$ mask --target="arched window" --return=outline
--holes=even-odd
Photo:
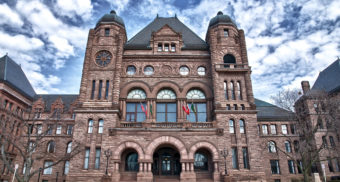
[[[93,131],[93,121],[94,120],[90,119],[88,121],[88,133],[92,133]]]
[[[138,154],[136,152],[132,152],[130,153],[126,156],[125,165],[125,170],[128,171],[136,171],[137,173],[138,169]]]
[[[69,142],[67,145],[66,153],[71,153],[72,151],[72,142]]]
[[[202,91],[197,89],[193,89],[188,92],[186,96],[187,100],[187,103],[190,108],[190,113],[191,114],[187,115],[187,120],[191,122],[206,122],[207,120],[207,108],[205,99],[206,99],[205,95]],[[188,103],[192,102],[191,103],[191,104]]]
[[[289,141],[285,141],[285,146],[286,152],[291,153],[292,152],[291,149],[291,143]]]
[[[143,90],[139,89],[133,89],[128,93],[127,98],[128,99],[126,105],[126,121],[136,122],[140,122],[145,121],[147,113],[146,100],[145,102],[146,97],[146,93]]]
[[[236,62],[236,61],[234,56],[230,54],[227,54],[223,57],[224,67],[228,67],[226,68],[230,67],[230,64],[235,64]]]
[[[55,151],[55,142],[53,141],[49,141],[47,147],[47,152],[50,153],[54,153]]]
[[[207,154],[206,154],[203,152],[196,152],[194,158],[194,170],[201,171],[208,171],[209,167],[208,169],[208,158]]]
[[[99,119],[98,126],[98,132],[99,134],[103,133],[104,121],[103,119]]]
[[[230,83],[231,97],[232,100],[235,100],[235,94],[234,83],[232,80]]]
[[[269,141],[268,144],[268,151],[271,153],[276,153],[276,145],[274,141]]]
[[[229,129],[230,133],[235,133],[235,125],[234,120],[230,119],[229,122]]]
[[[166,89],[164,89],[160,91],[157,95],[157,99],[176,99],[176,95],[172,90]]]
[[[240,129],[240,133],[245,133],[245,123],[243,119],[240,119],[239,121]]]
[[[176,94],[171,90],[167,89],[164,89],[158,92],[157,96],[156,115],[156,121],[159,122],[176,122],[177,114],[176,98]]]
[[[228,100],[229,99],[228,94],[228,86],[227,81],[224,81],[224,91],[225,99]]]
[[[237,83],[237,91],[238,99],[241,100],[242,100],[242,95],[241,88],[241,84],[239,80]]]

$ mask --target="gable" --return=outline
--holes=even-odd
[[[166,25],[167,25],[175,32],[176,32],[182,36],[183,41],[183,45],[180,49],[193,50],[208,50],[208,44],[190,29],[175,17],[168,18],[156,17],[152,22],[139,32],[133,37],[125,44],[124,48],[128,50],[134,50],[138,49],[143,50],[151,49],[150,47],[150,43],[151,37],[153,32],[156,32]]]

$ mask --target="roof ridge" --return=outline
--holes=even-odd
[[[148,27],[159,17],[157,17],[146,26],[131,38],[131,39],[126,42],[126,44],[127,44],[132,41],[137,37],[137,35],[141,34],[141,32],[145,31],[147,27]]]
[[[191,29],[187,26],[181,21],[177,18],[176,18],[182,25],[188,29],[198,38],[206,44],[209,45],[205,42],[207,41],[205,41],[199,36],[194,32],[193,31],[192,29]]]

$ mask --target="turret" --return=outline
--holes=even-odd
[[[215,100],[215,108],[225,108],[228,110],[241,110],[247,108],[255,108],[250,76],[251,70],[248,64],[247,54],[244,34],[243,30],[238,29],[235,22],[227,15],[225,15],[221,12],[218,12],[217,15],[210,20],[209,26],[206,37],[206,41],[210,47],[212,75],[213,77]]]
[[[105,14],[96,24],[95,28],[90,30],[89,33],[84,63],[80,92],[80,101],[84,103],[84,106],[90,106],[94,103],[100,103],[101,106],[109,107],[113,104],[118,104],[120,76],[117,70],[121,70],[121,66],[123,51],[123,47],[127,40],[125,27],[123,19],[117,15],[115,11],[111,11],[109,14]]]

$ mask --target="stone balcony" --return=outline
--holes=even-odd
[[[220,72],[224,72],[226,71],[231,72],[229,71],[236,72],[245,72],[249,70],[250,68],[251,67],[247,64],[227,64],[221,63],[219,64],[215,64],[215,71]]]
[[[151,122],[153,123],[147,122],[120,122],[120,123],[119,127],[122,128],[178,128],[176,129],[185,128],[215,128],[216,126],[216,122],[214,121],[212,122]]]

